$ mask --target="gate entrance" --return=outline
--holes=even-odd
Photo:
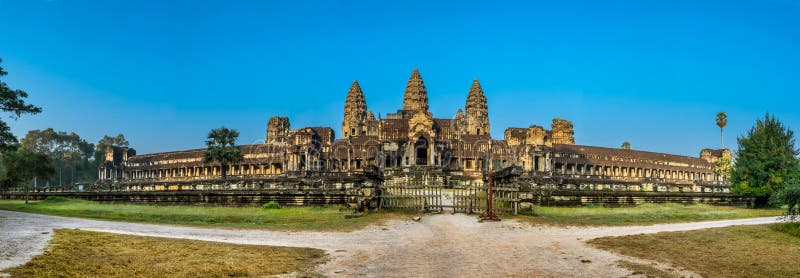
[[[484,184],[483,186],[475,186],[453,187],[453,208],[454,212],[468,213],[468,214],[484,212],[487,208],[487,188]],[[493,187],[493,211],[497,214],[501,214],[505,213],[516,214],[519,207],[519,189],[515,188],[511,188]]]
[[[381,185],[381,193],[380,208],[394,208],[457,213],[481,213],[485,211],[487,206],[487,186],[457,186],[447,187],[443,185],[397,185],[385,186]],[[497,214],[516,214],[519,207],[519,189],[515,188],[493,187],[493,211]]]
[[[441,211],[443,205],[442,186],[433,185],[429,186],[421,185],[417,186],[411,185],[399,185],[395,186],[381,186],[381,193],[380,197],[379,208],[389,208],[412,209],[427,211]]]

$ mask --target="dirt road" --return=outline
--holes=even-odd
[[[617,266],[616,261],[622,259],[637,262],[644,262],[633,258],[626,258],[585,245],[586,240],[599,237],[700,229],[736,225],[751,225],[778,222],[775,217],[626,227],[570,227],[532,226],[512,221],[477,223],[475,217],[461,214],[425,215],[421,221],[395,220],[381,226],[372,226],[353,232],[292,232],[245,230],[213,229],[103,221],[40,215],[5,211],[0,211],[0,269],[22,264],[33,256],[41,253],[55,228],[73,228],[114,233],[248,244],[319,248],[327,251],[332,259],[317,270],[328,276],[406,277],[496,277],[500,276],[587,277],[619,277],[629,275],[631,271]]]

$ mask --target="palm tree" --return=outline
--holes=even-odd
[[[625,149],[630,150],[631,148],[631,144],[629,142],[625,141],[626,142],[623,142],[620,148],[623,149]]]
[[[243,155],[241,149],[234,144],[239,135],[239,132],[233,129],[229,129],[223,126],[217,129],[211,130],[206,140],[207,150],[204,156],[204,163],[210,163],[215,161],[220,163],[222,180],[226,178],[226,171],[228,166],[232,163],[236,163],[243,160]]]
[[[718,112],[716,116],[716,120],[717,126],[720,128],[722,145],[723,150],[725,148],[724,141],[724,135],[723,130],[725,126],[726,126],[728,122],[727,115],[725,112]]]

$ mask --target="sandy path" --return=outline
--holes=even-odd
[[[737,225],[751,225],[778,222],[776,217],[625,227],[571,227],[531,226],[513,221],[477,223],[475,217],[461,214],[447,214],[424,216],[421,221],[399,220],[392,221],[383,226],[372,226],[353,232],[289,232],[249,230],[212,229],[90,220],[4,211],[0,211],[0,269],[21,264],[40,253],[56,228],[78,228],[88,230],[138,235],[191,239],[246,244],[310,247],[326,250],[331,255],[332,261],[319,267],[320,272],[329,276],[406,277],[461,277],[534,276],[557,277],[620,277],[630,274],[629,270],[617,266],[616,261],[622,259],[635,260],[590,247],[585,244],[586,240],[599,237],[688,230]]]

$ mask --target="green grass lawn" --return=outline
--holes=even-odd
[[[625,255],[666,263],[678,268],[686,268],[705,277],[800,277],[800,264],[797,260],[800,255],[800,238],[776,229],[785,223],[768,225],[738,226],[678,232],[667,232],[617,237],[607,237],[590,240],[589,244]],[[797,228],[800,223],[789,223],[788,225]]]
[[[279,209],[264,209],[257,207],[174,206],[119,204],[103,203],[72,199],[55,198],[53,199],[26,204],[22,201],[0,201],[0,210],[6,210],[64,216],[121,221],[239,228],[251,228],[285,230],[348,231],[359,229],[371,224],[379,224],[387,220],[407,216],[405,212],[383,211],[379,213],[368,213],[361,217],[348,219],[343,218],[348,211],[340,211],[338,206],[306,207],[286,207]],[[533,211],[520,211],[521,215],[509,217],[520,221],[537,224],[564,225],[638,225],[772,216],[780,216],[784,211],[780,209],[750,209],[734,207],[704,205],[660,204],[647,204],[634,207],[611,208],[599,207],[535,207]]]
[[[715,220],[775,216],[780,216],[784,211],[780,209],[752,209],[724,206],[717,206],[701,204],[688,205],[669,203],[663,204],[645,204],[633,207],[606,208],[602,207],[534,207],[533,211],[520,211],[521,215],[514,218],[521,221],[539,224],[572,225],[604,225],[608,226],[637,225]]]
[[[241,228],[251,228],[285,230],[342,231],[355,230],[373,224],[379,224],[386,220],[399,217],[399,213],[368,213],[361,217],[345,219],[344,215],[348,214],[349,210],[340,211],[338,206],[304,207],[285,207],[278,209],[264,209],[257,207],[224,207],[202,206],[173,206],[118,204],[112,204],[72,199],[55,198],[26,204],[22,201],[0,201],[0,210],[5,210],[63,216],[121,221],[187,225]]]

